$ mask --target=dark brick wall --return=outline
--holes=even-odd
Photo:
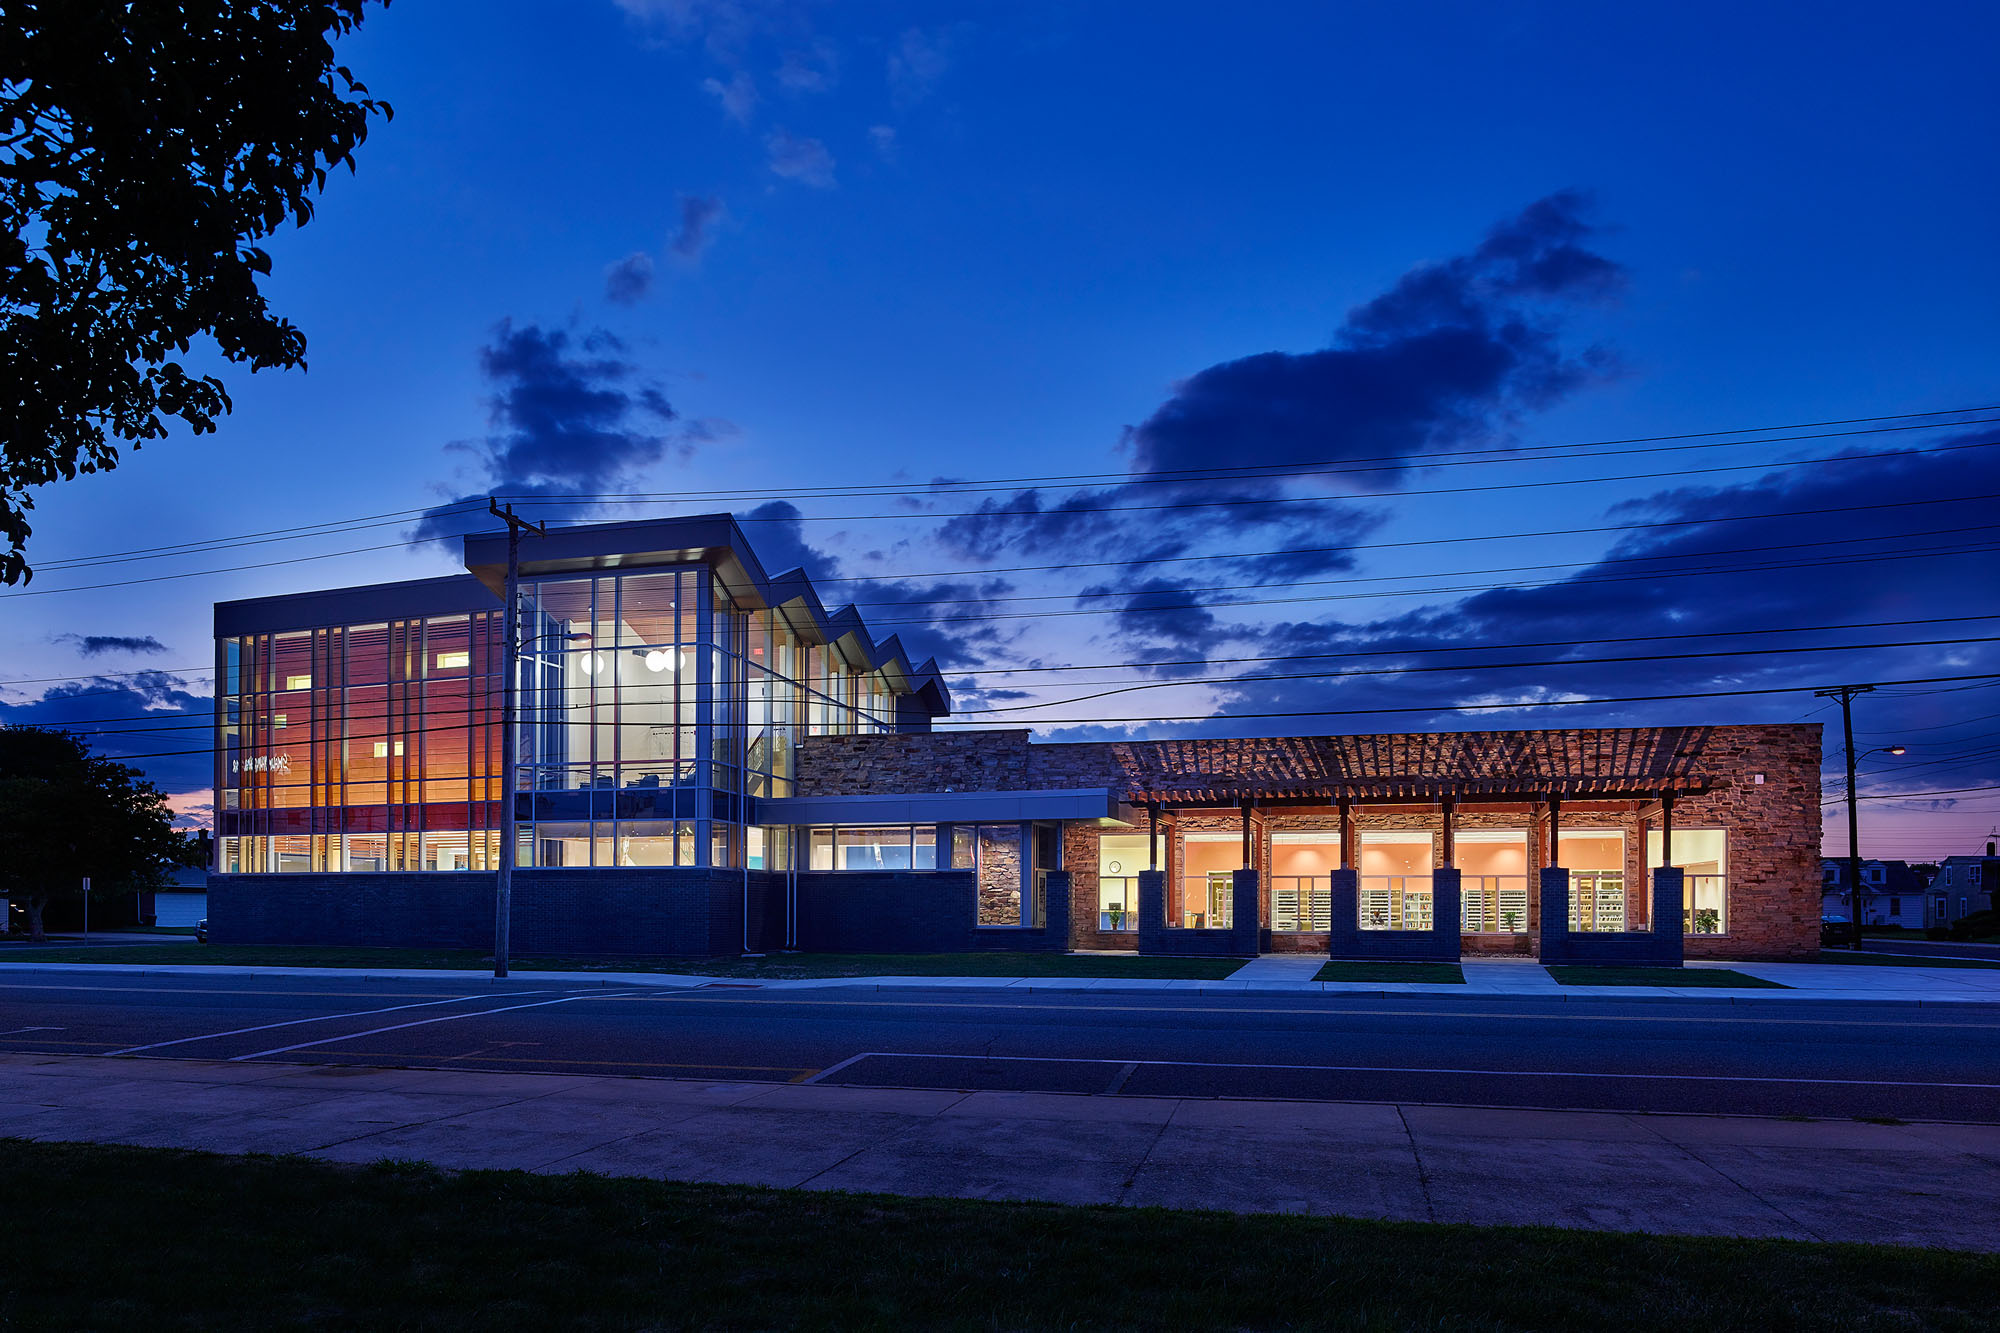
[[[1568,930],[1568,871],[1548,868],[1540,872],[1539,959],[1545,964],[1582,963],[1679,967],[1684,960],[1684,943],[1678,911],[1683,889],[1683,871],[1658,867],[1650,873],[1652,919],[1665,928],[1622,932],[1586,932]]]
[[[797,878],[798,948],[809,951],[912,953],[978,951],[1061,952],[1067,947],[1068,914],[1054,905],[1059,896],[1067,903],[1068,885],[1064,882],[1060,895],[1052,882],[1047,929],[979,928],[974,926],[977,902],[973,871],[845,872],[800,873]]]
[[[1433,930],[1360,930],[1358,907],[1359,871],[1343,869],[1330,872],[1328,952],[1335,959],[1376,959],[1457,961],[1461,955],[1460,916],[1460,876],[1458,871],[1438,869],[1433,876]]]
[[[209,918],[213,940],[220,944],[332,945],[491,948],[493,936],[494,875],[488,874],[331,874],[213,875],[209,882]],[[745,878],[742,871],[696,869],[577,871],[517,870],[512,891],[511,949],[515,954],[556,953],[713,956],[741,953]],[[753,871],[749,877],[754,944],[768,945],[773,904],[782,887],[777,876]]]

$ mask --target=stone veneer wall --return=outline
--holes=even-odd
[[[1717,784],[1709,793],[1676,800],[1675,829],[1726,828],[1730,919],[1726,936],[1688,936],[1687,955],[1693,958],[1794,958],[1815,956],[1818,947],[1821,729],[1816,723],[1699,727],[1696,762]],[[799,792],[803,795],[1108,787],[1123,793],[1146,750],[1188,742],[1114,742],[1030,744],[1027,730],[993,732],[811,738],[798,753]],[[1658,825],[1634,802],[1574,801],[1561,809],[1562,829],[1617,828],[1625,834],[1628,919],[1637,928],[1647,919],[1646,833]],[[1097,930],[1097,829],[1076,824],[1065,830],[1064,857],[1072,872],[1073,940],[1078,948],[1136,948],[1135,935]],[[1545,863],[1546,817],[1526,809],[1460,804],[1460,828],[1528,828],[1530,870]],[[1276,831],[1335,827],[1337,816],[1276,808],[1256,813],[1261,909],[1269,920],[1268,833]],[[1357,832],[1375,828],[1440,827],[1436,806],[1359,807],[1354,821]],[[1519,936],[1466,936],[1467,951],[1522,951],[1539,931],[1539,899],[1530,878],[1528,932]],[[1182,811],[1163,821],[1162,832],[1240,829],[1238,811]],[[1577,771],[1586,771],[1601,731],[1574,730],[1532,733],[1538,740],[1574,755]],[[1255,750],[1218,747],[1204,755],[1216,777],[1256,776],[1253,767],[1232,772],[1218,763],[1254,764]],[[1178,903],[1177,838],[1165,839],[1170,905]],[[1326,936],[1274,936],[1273,948],[1324,949]],[[1441,859],[1441,838],[1433,836],[1433,862]]]

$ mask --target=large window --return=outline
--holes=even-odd
[[[337,872],[351,870],[491,870],[499,846],[492,832],[498,788],[498,614],[462,614],[226,639],[219,644],[216,738],[219,868],[238,873]]]
[[[936,868],[936,828],[933,824],[912,826],[816,827],[806,830],[809,869],[820,871],[932,870]]]
[[[736,866],[771,862],[768,840],[741,823],[749,799],[792,794],[795,742],[811,714],[813,730],[838,734],[892,729],[896,700],[886,676],[844,659],[841,647],[807,644],[777,612],[740,609],[705,565],[595,576],[527,579],[519,592],[521,660],[515,834],[522,866]],[[227,639],[218,644],[217,761],[218,867],[228,871],[489,871],[497,864],[501,787],[499,718],[504,637],[495,610]]]
[[[1181,925],[1187,928],[1229,928],[1233,911],[1233,872],[1243,866],[1241,833],[1237,832],[1190,832],[1182,834]]]
[[[1519,934],[1528,931],[1528,847],[1526,830],[1487,829],[1473,830],[1460,829],[1454,833],[1454,859],[1461,874],[1462,932],[1473,934]]]
[[[1684,929],[1691,935],[1718,935],[1728,933],[1728,893],[1725,831],[1718,828],[1676,829],[1672,837],[1673,866],[1684,870]],[[1660,830],[1648,831],[1646,843],[1646,865],[1650,868],[1661,864],[1663,839]]]
[[[1628,929],[1623,831],[1613,829],[1561,829],[1558,848],[1559,864],[1570,871],[1569,901],[1570,929],[1574,931],[1622,932]]]
[[[1363,830],[1359,835],[1359,925],[1363,929],[1430,930],[1433,924],[1432,857],[1432,833],[1421,829]]]
[[[1024,826],[1018,823],[953,826],[951,868],[974,870],[977,889],[977,925],[984,927],[1012,927],[1038,924],[1039,901],[1034,889],[1039,880],[1031,863],[1037,850],[1035,842],[1024,837]]]
[[[1290,830],[1272,832],[1270,851],[1271,881],[1271,928],[1279,933],[1322,932],[1330,929],[1330,875],[1341,864],[1338,831]]]
[[[1164,866],[1165,854],[1159,839],[1149,857],[1147,836],[1143,834],[1107,834],[1099,837],[1098,884],[1098,930],[1112,932],[1132,932],[1138,929],[1138,874],[1152,866]]]

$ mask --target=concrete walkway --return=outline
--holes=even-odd
[[[343,1163],[416,1158],[450,1168],[492,1167],[922,1195],[1344,1215],[1371,1218],[1891,1243],[2000,1250],[2000,1126],[1823,1122],[1345,1103],[1308,1103],[910,1090],[149,1059],[0,1055],[0,1136],[267,1153],[300,1153]]]
[[[1462,963],[1466,984],[1311,981],[1324,959],[1303,955],[1269,955],[1247,963],[1228,979],[1200,981],[1133,978],[874,976],[788,980],[757,980],[710,975],[646,972],[514,970],[512,980],[577,985],[638,986],[690,989],[712,986],[769,989],[1015,989],[1031,991],[1119,991],[1311,993],[1383,996],[1393,994],[1542,996],[1552,999],[1685,999],[1727,1003],[1795,1003],[1825,1001],[1921,1005],[2000,1004],[2000,968],[1693,962],[1689,967],[1730,969],[1778,983],[1784,990],[1691,986],[1576,986],[1556,984],[1539,962],[1524,958],[1467,959]],[[443,969],[249,967],[162,964],[0,962],[0,971],[106,975],[191,976],[312,976],[415,980],[481,980],[486,973]]]

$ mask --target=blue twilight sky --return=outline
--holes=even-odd
[[[2000,673],[1994,637],[2000,609],[1992,498],[2000,493],[2000,411],[1925,418],[1931,428],[1644,453],[1645,445],[1553,446],[2000,404],[2000,283],[1990,66],[2000,15],[1987,5],[1460,4],[817,4],[791,0],[575,0],[571,3],[400,3],[371,15],[339,54],[394,108],[305,229],[277,237],[268,295],[311,339],[307,374],[225,373],[237,410],[213,436],[173,438],[37,497],[34,584],[0,595],[0,720],[78,723],[148,768],[197,817],[208,797],[201,730],[170,730],[205,693],[212,601],[451,571],[450,547],[416,538],[484,526],[436,506],[496,489],[541,496],[725,494],[674,503],[541,504],[555,520],[735,509],[774,569],[805,561],[825,587],[948,668],[966,719],[1073,720],[1073,736],[1839,719],[1808,693],[1466,712],[1465,706]],[[1866,790],[1944,794],[1869,804],[1863,850],[1922,858],[1972,848],[2000,809],[2000,761],[2000,687],[1977,679],[1884,690],[1857,708],[1862,745],[1910,748],[1864,762]],[[110,564],[62,562],[378,515],[377,527]],[[1710,658],[1465,670],[1483,663],[1693,652]],[[1923,646],[1735,657],[1739,649],[1917,642]],[[1295,475],[1189,478],[1214,467],[1275,468]],[[1154,687],[1065,705],[1045,703],[1132,684]]]

